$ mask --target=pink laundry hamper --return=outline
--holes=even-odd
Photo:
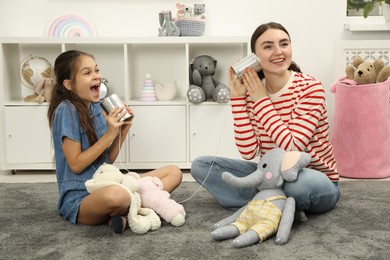
[[[388,81],[372,84],[358,85],[352,80],[341,78],[330,87],[331,91],[335,94],[335,98],[334,115],[330,139],[334,149],[338,172],[342,177],[355,178],[384,178],[390,176],[390,135],[389,90]]]

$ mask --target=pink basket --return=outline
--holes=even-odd
[[[353,81],[343,78],[331,85],[331,91],[335,93],[334,117],[331,131],[330,140],[333,146],[338,170],[340,176],[352,178],[384,178],[390,176],[390,129],[389,96],[389,86],[388,81],[381,83],[358,85]]]

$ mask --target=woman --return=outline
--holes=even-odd
[[[231,104],[234,123],[235,139],[237,147],[242,157],[247,160],[263,155],[268,151],[276,147],[282,148],[286,151],[303,151],[309,153],[312,157],[307,174],[300,174],[297,181],[286,183],[284,190],[287,196],[295,197],[298,216],[301,220],[307,219],[304,212],[318,213],[325,212],[334,208],[339,198],[338,175],[332,146],[329,141],[329,125],[327,119],[327,114],[324,89],[321,83],[311,76],[301,73],[300,69],[292,60],[292,52],[290,35],[282,25],[274,22],[270,22],[259,26],[254,32],[251,39],[251,50],[259,57],[262,70],[258,73],[252,68],[245,68],[242,80],[238,80],[231,67],[229,71],[229,84],[231,91]],[[200,156],[193,161],[191,171],[192,176],[208,190],[219,202],[222,206],[235,209],[244,205],[255,195],[255,191],[248,189],[239,189],[233,188],[223,182],[221,178],[222,172],[227,171],[238,177],[243,177],[255,171],[257,164],[251,161],[247,161],[208,156]]]

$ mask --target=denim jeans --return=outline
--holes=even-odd
[[[258,192],[253,188],[238,188],[232,187],[224,182],[221,177],[222,173],[226,171],[238,177],[243,177],[253,172],[257,169],[257,163],[237,159],[233,159],[221,157],[207,156],[199,156],[192,163],[191,174],[195,180],[203,186],[224,208],[237,209],[247,204],[254,196]],[[334,208],[339,198],[340,194],[338,183],[334,183],[324,174],[313,169],[305,168],[298,175],[298,179],[293,182],[286,182],[283,189],[288,197],[293,197],[296,202],[296,210],[314,213],[319,213],[328,211]]]

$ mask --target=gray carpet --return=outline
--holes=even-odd
[[[309,215],[309,221],[302,223],[294,223],[288,244],[281,246],[275,244],[273,237],[260,244],[240,249],[233,249],[230,241],[215,242],[210,237],[211,225],[231,213],[228,209],[222,209],[206,191],[202,188],[196,196],[184,204],[188,216],[184,227],[174,227],[164,222],[159,230],[142,235],[136,235],[129,230],[122,235],[116,235],[105,225],[95,227],[85,226],[75,226],[65,221],[57,215],[55,208],[57,197],[57,188],[55,183],[22,184],[0,184],[0,259],[172,259],[316,259],[389,259],[390,249],[390,182],[378,181],[340,182],[342,196],[337,206],[333,211],[319,215]],[[199,187],[196,183],[185,182],[171,196],[178,201],[187,198]]]

